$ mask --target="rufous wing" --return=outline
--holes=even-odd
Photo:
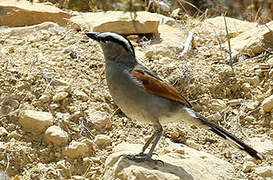
[[[131,71],[132,76],[133,76],[142,83],[144,88],[148,93],[159,96],[179,102],[183,104],[187,107],[191,108],[192,106],[182,95],[177,92],[177,90],[170,85],[163,81],[152,76],[144,71],[134,69],[134,70]]]

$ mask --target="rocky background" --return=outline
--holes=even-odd
[[[273,50],[273,4],[268,1],[227,1],[223,4],[218,1],[188,1],[184,4],[179,1],[148,1],[125,3],[121,1],[70,0],[30,2],[23,0],[0,0],[0,179],[78,179],[212,179],[273,179]],[[108,91],[105,79],[103,54],[97,43],[84,36],[84,31],[114,31],[127,34],[135,47],[137,57],[149,68],[175,87],[193,104],[195,110],[224,127],[263,154],[266,159],[258,161],[224,142],[217,136],[207,131],[185,123],[171,124],[164,127],[164,134],[156,149],[157,155],[152,157],[162,161],[151,161],[140,163],[135,163],[120,157],[121,154],[139,152],[142,146],[152,133],[152,128],[148,125],[132,121],[125,116],[114,103]],[[226,27],[223,14],[230,15],[226,19]],[[228,44],[230,39],[230,51]]]

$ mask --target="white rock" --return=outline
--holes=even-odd
[[[53,117],[51,113],[38,111],[28,110],[24,110],[20,112],[19,117],[19,122],[27,131],[33,133],[31,134],[37,135],[41,134],[46,128],[53,124]]]
[[[7,146],[5,143],[6,142],[0,142],[0,152],[4,152],[6,150]]]
[[[70,142],[69,146],[64,149],[63,153],[64,155],[69,157],[70,158],[79,158],[83,157],[89,152],[89,148],[87,144],[86,143],[78,142],[77,142],[73,140],[74,141]]]
[[[68,142],[69,137],[68,136],[67,132],[66,132],[59,127],[54,125],[55,126],[51,126],[45,131],[45,135],[44,137],[46,142],[50,144],[53,144],[55,146],[62,146],[67,144]]]
[[[64,99],[68,96],[68,93],[66,92],[60,92],[56,93],[53,97],[53,101],[56,102],[60,101]]]
[[[178,180],[183,179],[184,180],[193,179],[207,179],[214,180],[226,178],[231,177],[234,170],[233,166],[229,163],[223,160],[217,158],[209,154],[202,152],[197,151],[186,146],[170,142],[170,152],[163,155],[155,156],[152,158],[162,160],[164,164],[163,166],[162,163],[157,163],[148,161],[139,163],[134,162],[120,156],[122,154],[132,154],[139,153],[143,145],[137,144],[130,144],[124,143],[117,145],[114,149],[114,153],[110,155],[107,159],[105,163],[105,168],[104,179],[122,179],[125,177],[129,177],[132,179],[155,179],[153,180],[172,179]],[[185,152],[181,153],[171,152],[171,150],[176,149],[180,149],[183,148]]]
[[[260,137],[250,138],[251,145],[259,152],[262,153],[270,152],[273,151],[273,143],[267,135],[263,135]]]
[[[0,136],[4,136],[8,134],[8,132],[4,127],[0,127]]]
[[[216,122],[220,121],[222,117],[220,113],[221,112],[217,112],[207,117],[209,120]]]
[[[263,110],[266,112],[270,112],[273,108],[273,95],[270,96],[264,99],[263,103],[262,104]]]
[[[76,94],[74,95],[78,97],[83,101],[87,101],[89,97],[88,96],[85,92],[79,90],[76,90],[72,93]]]
[[[160,43],[152,43],[151,48],[153,48],[155,54],[157,55],[159,54],[165,57],[169,57],[170,55],[170,48],[173,52],[177,52],[177,53],[182,51],[184,47],[184,43],[185,43],[187,37],[187,33],[183,32],[180,28],[170,26],[166,24],[160,24],[158,28],[158,32],[160,36]]]
[[[228,103],[230,106],[236,106],[242,103],[243,100],[241,99],[231,99],[233,100],[229,100]]]
[[[6,173],[0,170],[0,180],[9,180],[10,179]]]
[[[263,167],[259,167],[255,169],[255,172],[259,175],[263,177],[271,177],[272,179],[273,175],[273,166],[267,166]]]
[[[99,111],[94,111],[96,112],[91,112],[89,115],[90,120],[94,126],[95,129],[99,129],[101,130],[105,128],[109,128],[111,125],[111,123],[110,118],[107,113]]]
[[[227,24],[229,33],[235,36],[243,32],[245,32],[256,27],[257,23],[250,22],[246,21],[239,20],[234,18],[226,17],[225,16]],[[209,31],[214,34],[215,34],[215,29],[217,29],[217,33],[222,34],[226,34],[226,28],[223,16],[217,16],[219,17],[210,18],[206,19],[201,25],[202,26],[204,30]]]
[[[242,171],[245,173],[250,171],[255,167],[255,163],[251,161],[248,161],[244,163],[243,166]]]
[[[213,99],[211,103],[211,109],[214,111],[218,111],[216,112],[220,111],[220,112],[226,108],[227,107],[226,103],[222,100],[218,99]]]
[[[72,17],[70,20],[73,26],[76,30],[87,29],[90,31],[99,32],[106,32],[110,31],[125,34],[139,34],[156,33],[158,29],[159,21],[160,23],[160,16],[154,13],[150,13],[145,11],[137,11],[136,13],[137,15],[135,19],[133,19],[134,15],[133,13],[120,11],[106,11],[108,12],[85,13],[81,13],[80,15]]]
[[[272,41],[272,37],[270,29],[273,29],[273,20],[265,25],[260,25],[254,28],[248,30],[238,35],[237,37],[230,39],[230,43],[232,48],[237,51],[240,52],[250,54],[248,55],[253,56],[264,51],[265,49],[270,47],[271,46],[269,42],[268,44],[267,41],[270,42]],[[255,36],[252,35],[256,34],[255,35]]]
[[[111,138],[109,136],[105,135],[96,135],[94,141],[97,146],[105,146],[110,144],[111,142]]]
[[[0,0],[0,8],[2,12],[4,12],[0,17],[0,24],[3,26],[7,26],[12,27],[17,26],[27,26],[31,25],[38,24],[49,21],[58,23],[60,25],[64,25],[68,22],[67,21],[71,16],[70,14],[56,7],[47,5],[40,3],[30,3],[29,1],[23,0],[18,1],[16,0]]]
[[[49,101],[50,100],[50,96],[48,94],[44,94],[40,96],[39,100],[44,103]]]

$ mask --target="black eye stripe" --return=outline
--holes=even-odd
[[[107,36],[102,38],[100,38],[100,41],[104,42],[109,41],[114,42],[120,45],[126,49],[127,51],[132,52],[135,56],[135,52],[133,47],[131,43],[125,36],[121,35],[125,40],[127,40],[128,43],[130,47],[129,47],[125,44],[126,43],[118,39],[111,36]]]

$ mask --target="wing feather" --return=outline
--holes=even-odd
[[[157,77],[152,76],[144,71],[142,71],[138,69],[134,69],[131,73],[136,79],[142,82],[144,88],[148,93],[159,96],[179,102],[183,104],[187,107],[191,108],[192,106],[182,95],[177,92],[177,90],[165,82],[160,79],[155,78]]]

